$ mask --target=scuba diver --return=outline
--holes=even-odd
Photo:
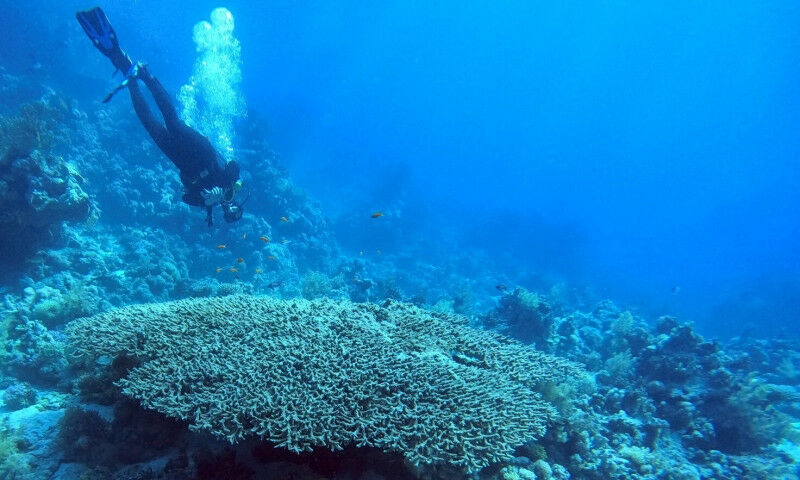
[[[233,198],[241,187],[238,164],[234,161],[225,162],[212,145],[209,139],[179,119],[172,101],[161,83],[151,74],[144,63],[133,63],[129,56],[120,48],[115,32],[100,6],[90,10],[76,12],[76,18],[97,49],[110,60],[116,69],[124,75],[124,79],[102,102],[107,103],[115,93],[124,88],[128,88],[134,109],[140,121],[158,147],[180,171],[180,179],[184,187],[183,202],[193,206],[206,207],[208,225],[212,227],[212,206],[221,205],[226,222],[231,223],[239,220],[243,213],[242,207],[244,202],[236,203]],[[154,117],[136,81],[140,80],[146,85],[163,117],[163,124]]]

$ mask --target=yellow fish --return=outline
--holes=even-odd
[[[271,240],[269,238],[265,236],[260,236],[262,237],[259,237],[262,242],[267,243]]]
[[[221,267],[217,267],[215,270],[216,273],[220,273],[221,272],[223,268]]]
[[[287,222],[290,220],[285,216],[281,216],[280,219],[283,222]]]
[[[228,270],[233,273],[239,272],[238,271],[238,269],[233,267],[232,267]]]

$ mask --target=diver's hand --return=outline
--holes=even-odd
[[[200,193],[203,198],[206,206],[210,206],[221,203],[223,200],[223,190],[219,187],[215,187],[211,189],[205,189]]]

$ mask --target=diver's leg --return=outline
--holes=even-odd
[[[146,67],[140,66],[137,70],[136,79],[143,81],[151,93],[164,119],[164,124],[155,121],[138,88],[132,87],[131,94],[138,115],[141,109],[140,119],[159,147],[181,172],[196,172],[186,174],[193,175],[203,170],[211,168],[210,161],[216,159],[216,154],[208,139],[179,119],[169,95],[159,81],[147,71]]]
[[[131,79],[128,83],[128,87],[135,112],[140,121],[158,147],[164,152],[167,145],[168,132],[166,128],[154,117],[139,87],[136,79]]]
[[[179,118],[174,105],[169,95],[158,79],[151,75],[145,66],[139,68],[138,78],[142,80],[148,88],[152,95],[164,119],[165,126],[169,130],[177,130],[186,126]]]
[[[188,125],[179,118],[171,98],[157,78],[150,74],[146,67],[140,67],[138,76],[147,86],[155,100],[162,114],[168,133],[176,139],[180,139],[180,143],[187,146],[191,145],[199,151],[213,150],[208,154],[212,158],[216,158],[213,149],[207,137]]]

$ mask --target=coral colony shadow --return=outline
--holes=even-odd
[[[101,75],[108,62],[83,35],[104,28],[97,10],[79,26],[66,6],[50,5],[71,29],[63,43],[53,42],[68,62],[22,68],[24,51],[0,52],[0,256],[0,479],[307,479],[654,480],[799,478],[800,345],[795,337],[737,336],[715,341],[690,320],[599,296],[603,286],[589,283],[578,253],[593,243],[569,222],[553,222],[543,213],[493,233],[514,220],[513,209],[472,208],[474,232],[450,218],[458,208],[437,208],[413,182],[419,164],[395,168],[368,193],[342,186],[340,203],[319,203],[290,176],[298,158],[283,158],[273,145],[272,111],[254,112],[255,95],[245,95],[253,32],[252,18],[224,8],[213,9],[210,19],[176,34],[196,42],[196,58],[168,57],[179,46],[150,50],[145,31],[159,38],[158,18],[106,8],[118,31],[130,37],[130,53],[161,74],[175,120],[205,137],[221,164],[238,163],[248,196],[247,211],[234,222],[207,225],[202,211],[184,202],[186,180],[135,113],[127,94],[102,102],[105,93],[145,83],[129,57],[110,55],[128,67],[111,81]],[[788,291],[780,302],[765,295],[739,303],[722,297],[716,326],[743,313],[791,309],[791,284],[776,279],[770,289]],[[27,10],[16,4],[0,7],[0,13],[28,18]],[[52,39],[51,27],[32,22],[29,29]],[[198,6],[187,7],[181,16],[200,15]],[[310,48],[301,30],[298,47]]]

